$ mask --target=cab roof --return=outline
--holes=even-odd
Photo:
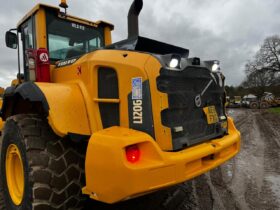
[[[95,22],[91,21],[78,17],[73,16],[66,14],[68,15],[64,18],[66,19],[83,24],[96,27],[101,26],[109,27],[112,31],[114,29],[114,25],[110,23],[100,20]],[[60,8],[45,4],[38,4],[32,9],[18,22],[17,27],[18,28],[30,17],[35,14],[36,14],[37,11],[41,9],[48,10],[54,10],[58,13],[60,12]]]

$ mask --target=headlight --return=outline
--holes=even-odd
[[[210,61],[205,61],[203,62],[210,71],[214,73],[219,72],[221,71],[220,64],[221,63],[217,60],[208,60]]]
[[[220,67],[218,63],[214,63],[212,67],[212,71],[214,72],[218,72],[220,69]]]
[[[176,68],[179,64],[179,60],[176,58],[172,58],[170,62],[169,67],[174,68]]]
[[[181,57],[178,55],[173,55],[171,58],[170,62],[169,63],[169,67],[172,68],[180,68],[181,64],[180,66],[181,61]]]

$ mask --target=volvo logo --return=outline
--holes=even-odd
[[[200,107],[202,103],[201,97],[202,96],[198,95],[195,97],[195,105],[198,107]]]

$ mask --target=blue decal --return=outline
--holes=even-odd
[[[138,77],[136,78],[132,78],[132,99],[135,100],[140,100],[138,99],[142,100],[142,77]]]

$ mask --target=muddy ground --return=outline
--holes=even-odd
[[[86,210],[213,210],[240,210],[246,210],[250,209],[255,210],[280,210],[280,115],[269,113],[264,110],[234,109],[229,109],[228,114],[234,118],[236,126],[240,131],[242,136],[241,151],[235,158],[208,173],[180,185],[161,191],[114,205],[107,205],[90,201],[86,206]],[[0,197],[0,207],[1,205],[1,195]]]
[[[241,151],[236,157],[220,167],[191,181],[164,191],[159,192],[113,206],[99,205],[88,209],[117,210],[132,210],[136,209],[143,210],[157,210],[161,209],[180,210],[213,210],[232,210],[236,209],[245,210],[251,209],[256,210],[273,210],[280,209],[280,115],[273,114],[263,110],[235,109],[229,109],[228,114],[233,117],[237,128],[240,130],[242,137]]]

